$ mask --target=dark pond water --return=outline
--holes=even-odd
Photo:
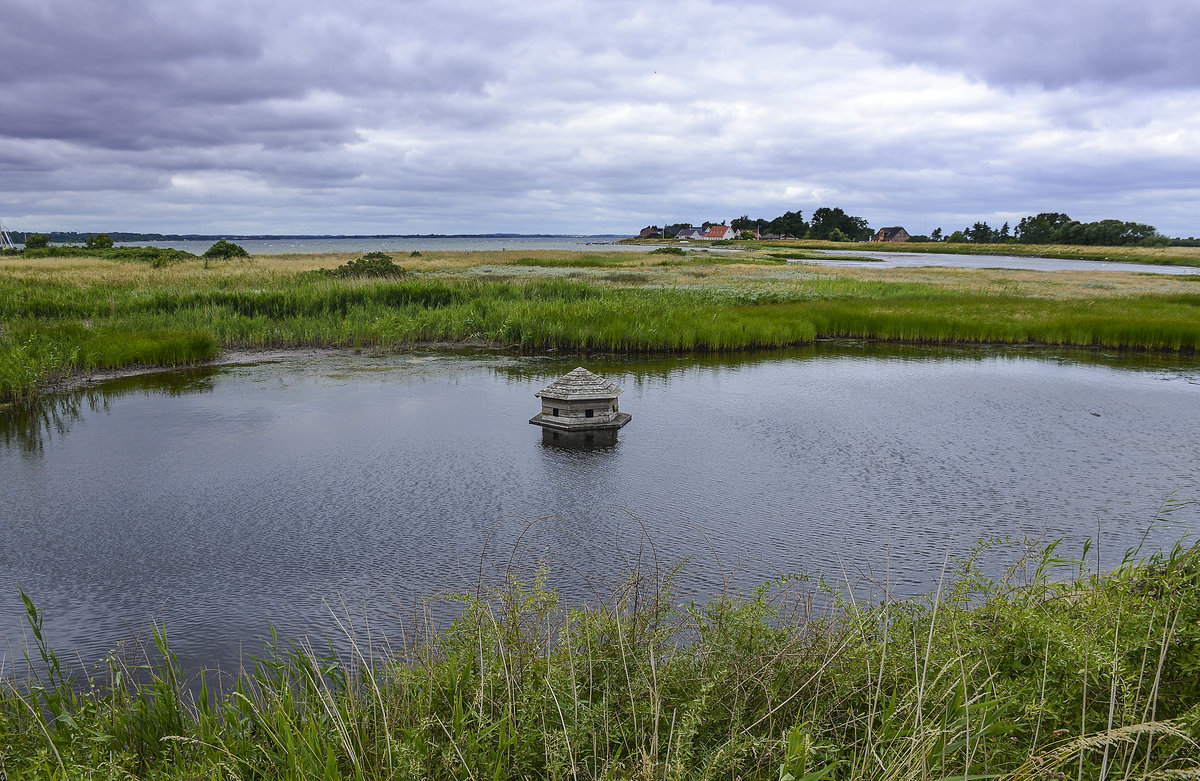
[[[320,355],[118,380],[52,400],[32,411],[0,410],[0,633],[0,672],[11,670],[24,623],[18,583],[42,609],[49,638],[59,649],[90,663],[120,642],[147,638],[152,620],[166,625],[173,648],[188,665],[236,666],[242,652],[257,652],[270,624],[285,638],[318,637],[337,628],[330,610],[394,635],[420,598],[494,581],[509,567],[526,574],[541,562],[571,601],[604,592],[640,557],[665,567],[692,557],[678,576],[681,597],[755,586],[786,572],[886,581],[897,595],[922,593],[934,587],[946,558],[990,536],[1066,538],[1062,551],[1078,554],[1085,538],[1099,536],[1102,565],[1111,566],[1146,533],[1164,499],[1200,497],[1200,363],[1075,353],[895,349],[843,346],[725,359],[553,359],[474,354]],[[581,362],[625,387],[620,407],[634,416],[613,444],[576,448],[550,444],[528,420],[538,409],[535,391]],[[1152,545],[1168,544],[1198,524],[1193,505],[1150,534]]]

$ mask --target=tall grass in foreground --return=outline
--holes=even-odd
[[[1064,561],[1052,545],[1022,562],[1028,575],[1020,585],[985,577],[974,556],[961,562],[931,596],[876,603],[828,594],[833,607],[819,612],[804,579],[780,579],[748,595],[695,604],[672,599],[670,576],[655,570],[635,572],[602,604],[566,609],[538,577],[456,596],[462,616],[445,631],[428,631],[391,656],[373,652],[362,638],[349,658],[334,659],[303,644],[268,652],[228,690],[189,697],[161,627],[149,682],[139,685],[117,661],[88,682],[70,681],[41,631],[40,615],[27,603],[39,675],[26,685],[5,679],[0,702],[0,771],[19,778],[514,779],[924,779],[1000,777],[1011,779],[1200,778],[1200,548],[1179,547],[1101,576],[1084,575],[1081,563]],[[1071,582],[1055,581],[1065,566],[1079,576]]]

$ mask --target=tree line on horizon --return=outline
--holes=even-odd
[[[1064,213],[1046,212],[1022,218],[1012,230],[1007,221],[997,230],[983,221],[975,222],[972,226],[956,231],[945,239],[951,242],[1045,244],[1112,246],[1166,246],[1172,243],[1171,239],[1158,233],[1154,225],[1110,219],[1081,223]],[[934,234],[940,234],[940,227]]]
[[[972,225],[945,235],[941,226],[928,235],[910,235],[909,241],[992,244],[1001,243],[1116,246],[1144,246],[1195,245],[1200,243],[1194,239],[1172,239],[1159,233],[1154,226],[1135,222],[1108,219],[1091,222],[1080,222],[1063,213],[1046,212],[1022,218],[1014,228],[1007,221],[999,228],[993,228],[985,221],[977,221]],[[813,212],[811,221],[805,221],[801,210],[789,211],[773,219],[753,219],[745,214],[729,222],[730,227],[739,231],[753,231],[759,235],[786,238],[843,241],[867,241],[875,234],[865,219],[847,214],[840,208],[820,207]],[[682,229],[694,227],[691,223],[677,223],[665,226],[665,237],[672,238]],[[699,227],[727,224],[705,221]],[[660,231],[657,225],[647,226],[655,231]]]

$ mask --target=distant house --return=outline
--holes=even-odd
[[[680,229],[676,235],[677,239],[687,240],[688,239],[700,239],[704,234],[706,229],[702,228],[691,227]]]
[[[701,236],[696,237],[705,240],[720,240],[733,239],[737,237],[737,232],[728,226],[722,225],[713,225],[706,230]]]
[[[910,238],[910,234],[902,227],[898,226],[880,228],[872,237],[870,241],[877,242],[902,242],[906,241]]]
[[[637,238],[641,239],[654,238],[660,238],[663,234],[654,226],[648,226],[641,231]]]

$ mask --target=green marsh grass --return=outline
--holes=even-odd
[[[670,571],[635,570],[604,599],[583,607],[565,607],[540,575],[446,597],[459,606],[459,618],[447,629],[414,629],[401,646],[381,653],[367,639],[351,637],[351,651],[338,657],[301,643],[281,648],[275,641],[232,682],[215,691],[202,674],[189,693],[162,626],[154,629],[154,647],[136,669],[112,656],[91,678],[71,679],[41,630],[41,616],[27,601],[32,640],[26,681],[7,673],[0,696],[0,770],[11,778],[464,779],[931,779],[1195,778],[1200,768],[1200,548],[1181,545],[1141,560],[1132,555],[1107,575],[1087,571],[1088,549],[1071,561],[1052,546],[1016,546],[1026,553],[1000,578],[984,575],[980,562],[995,540],[950,565],[933,594],[903,601],[858,599],[802,577],[777,579],[752,592],[695,603],[673,597]]]
[[[0,334],[0,402],[34,399],[47,385],[54,385],[82,372],[127,369],[133,367],[169,367],[186,366],[213,360],[219,353],[215,338],[207,329],[149,328],[126,328],[110,325],[91,328],[73,322],[45,325],[36,321],[16,321],[8,323]]]
[[[799,267],[745,256],[699,256],[664,260],[628,253],[532,258],[546,267],[613,269],[570,280],[519,274],[526,257],[500,266],[513,272],[492,280],[471,270],[506,253],[476,253],[461,257],[405,260],[403,278],[346,280],[308,272],[314,262],[233,260],[205,268],[200,260],[163,268],[93,259],[23,260],[19,266],[0,266],[0,401],[19,399],[74,373],[138,365],[182,365],[210,359],[231,348],[342,347],[396,349],[424,342],[482,343],[524,350],[560,349],[622,352],[719,351],[795,346],[826,337],[952,344],[1044,344],[1193,353],[1200,341],[1200,286],[1195,279],[1113,274],[1098,280],[1087,275],[918,269],[884,272]]]

